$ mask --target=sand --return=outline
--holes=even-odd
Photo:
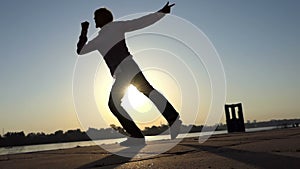
[[[84,147],[80,147],[62,150],[58,150],[30,153],[7,155],[0,156],[0,169],[21,168],[34,168],[45,169],[49,168],[53,169],[94,168],[178,168],[214,168],[218,169],[222,168],[227,169],[267,168],[274,169],[278,168],[281,169],[286,168],[290,169],[295,168],[300,169],[300,128],[289,128],[287,129],[279,129],[249,133],[240,133],[226,134],[213,136],[203,144],[198,144],[198,138],[187,138],[183,140],[177,145],[168,151],[164,153],[155,156],[144,158],[132,158],[122,157],[109,153],[98,146]],[[165,143],[153,142],[148,145],[158,145]]]

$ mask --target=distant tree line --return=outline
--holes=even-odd
[[[54,143],[68,142],[77,141],[82,141],[89,140],[89,138],[86,134],[85,132],[80,131],[80,129],[76,129],[78,130],[69,130],[65,132],[64,133],[61,129],[55,132],[56,133],[46,134],[42,132],[34,133],[30,133],[26,135],[23,131],[19,132],[7,132],[4,136],[0,138],[0,147],[14,146],[29,145],[41,144]]]
[[[18,132],[8,132],[2,136],[0,134],[0,147],[20,146],[27,145],[35,145],[39,144],[58,143],[68,142],[83,141],[88,141],[92,139],[94,140],[107,139],[111,139],[125,137],[127,134],[123,128],[119,126],[113,124],[108,128],[100,128],[102,129],[89,128],[86,132],[79,129],[73,130],[69,130],[65,132],[61,130],[59,130],[53,133],[47,134],[42,132],[25,134],[24,131]],[[144,135],[150,136],[162,134],[169,134],[169,126],[164,124],[160,126],[147,127],[142,131]],[[200,132],[203,126],[189,125],[190,126],[182,125],[181,130],[182,133],[191,132]]]
[[[248,128],[255,128],[262,127],[277,126],[279,128],[294,127],[298,127],[300,123],[300,119],[283,119],[281,120],[274,120],[258,122],[246,123],[245,122],[245,127]]]

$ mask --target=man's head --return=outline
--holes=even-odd
[[[96,28],[101,28],[108,23],[112,22],[113,20],[113,16],[112,14],[108,9],[104,8],[101,8],[97,9],[94,13],[94,19],[96,24]]]

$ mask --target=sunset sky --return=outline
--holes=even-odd
[[[60,129],[64,130],[81,128],[74,106],[72,92],[73,73],[78,57],[75,51],[80,29],[80,23],[87,20],[90,24],[89,37],[97,31],[93,22],[93,12],[100,7],[106,7],[112,10],[116,19],[130,14],[157,11],[167,2],[161,0],[152,2],[144,0],[120,1],[98,0],[47,1],[29,0],[25,1],[3,0],[0,7],[1,26],[0,31],[0,44],[1,48],[0,75],[1,81],[0,94],[0,128],[5,131],[46,132],[53,132]],[[300,118],[300,80],[299,76],[300,68],[300,2],[296,0],[254,0],[250,1],[232,0],[223,1],[219,0],[198,0],[184,1],[174,0],[175,5],[172,10],[172,14],[185,19],[202,31],[210,40],[218,52],[223,65],[226,77],[227,89],[226,103],[243,102],[245,120],[258,121],[278,119]],[[179,89],[168,88],[177,82],[164,74],[155,73],[152,69],[152,72],[144,73],[153,81],[153,85],[162,91],[177,109],[181,104]],[[202,66],[197,72],[203,75],[203,82],[200,87],[201,102],[200,114],[208,109],[210,96],[209,91],[205,92],[209,85],[205,70]],[[106,101],[100,98],[95,100],[99,106],[99,111],[109,114]],[[91,127],[108,127],[109,123],[116,122],[111,114],[107,124],[91,124]],[[97,87],[94,92],[109,93],[109,89]],[[196,124],[202,124],[205,119],[202,114],[196,120]],[[144,55],[164,55],[157,50],[152,53],[144,52]],[[109,71],[105,68],[101,73],[109,80]],[[128,44],[133,53],[135,52],[134,42]],[[137,55],[137,60],[143,62],[143,58]],[[96,80],[96,84],[101,84],[101,79]],[[144,113],[139,120],[143,120]],[[102,57],[99,55],[91,57]],[[223,117],[221,122],[225,122]]]

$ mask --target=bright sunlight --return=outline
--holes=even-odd
[[[140,112],[145,112],[150,110],[151,108],[151,104],[149,103],[149,99],[140,92],[139,92],[135,86],[131,85],[130,85],[127,90],[128,97],[130,105],[136,110]]]

